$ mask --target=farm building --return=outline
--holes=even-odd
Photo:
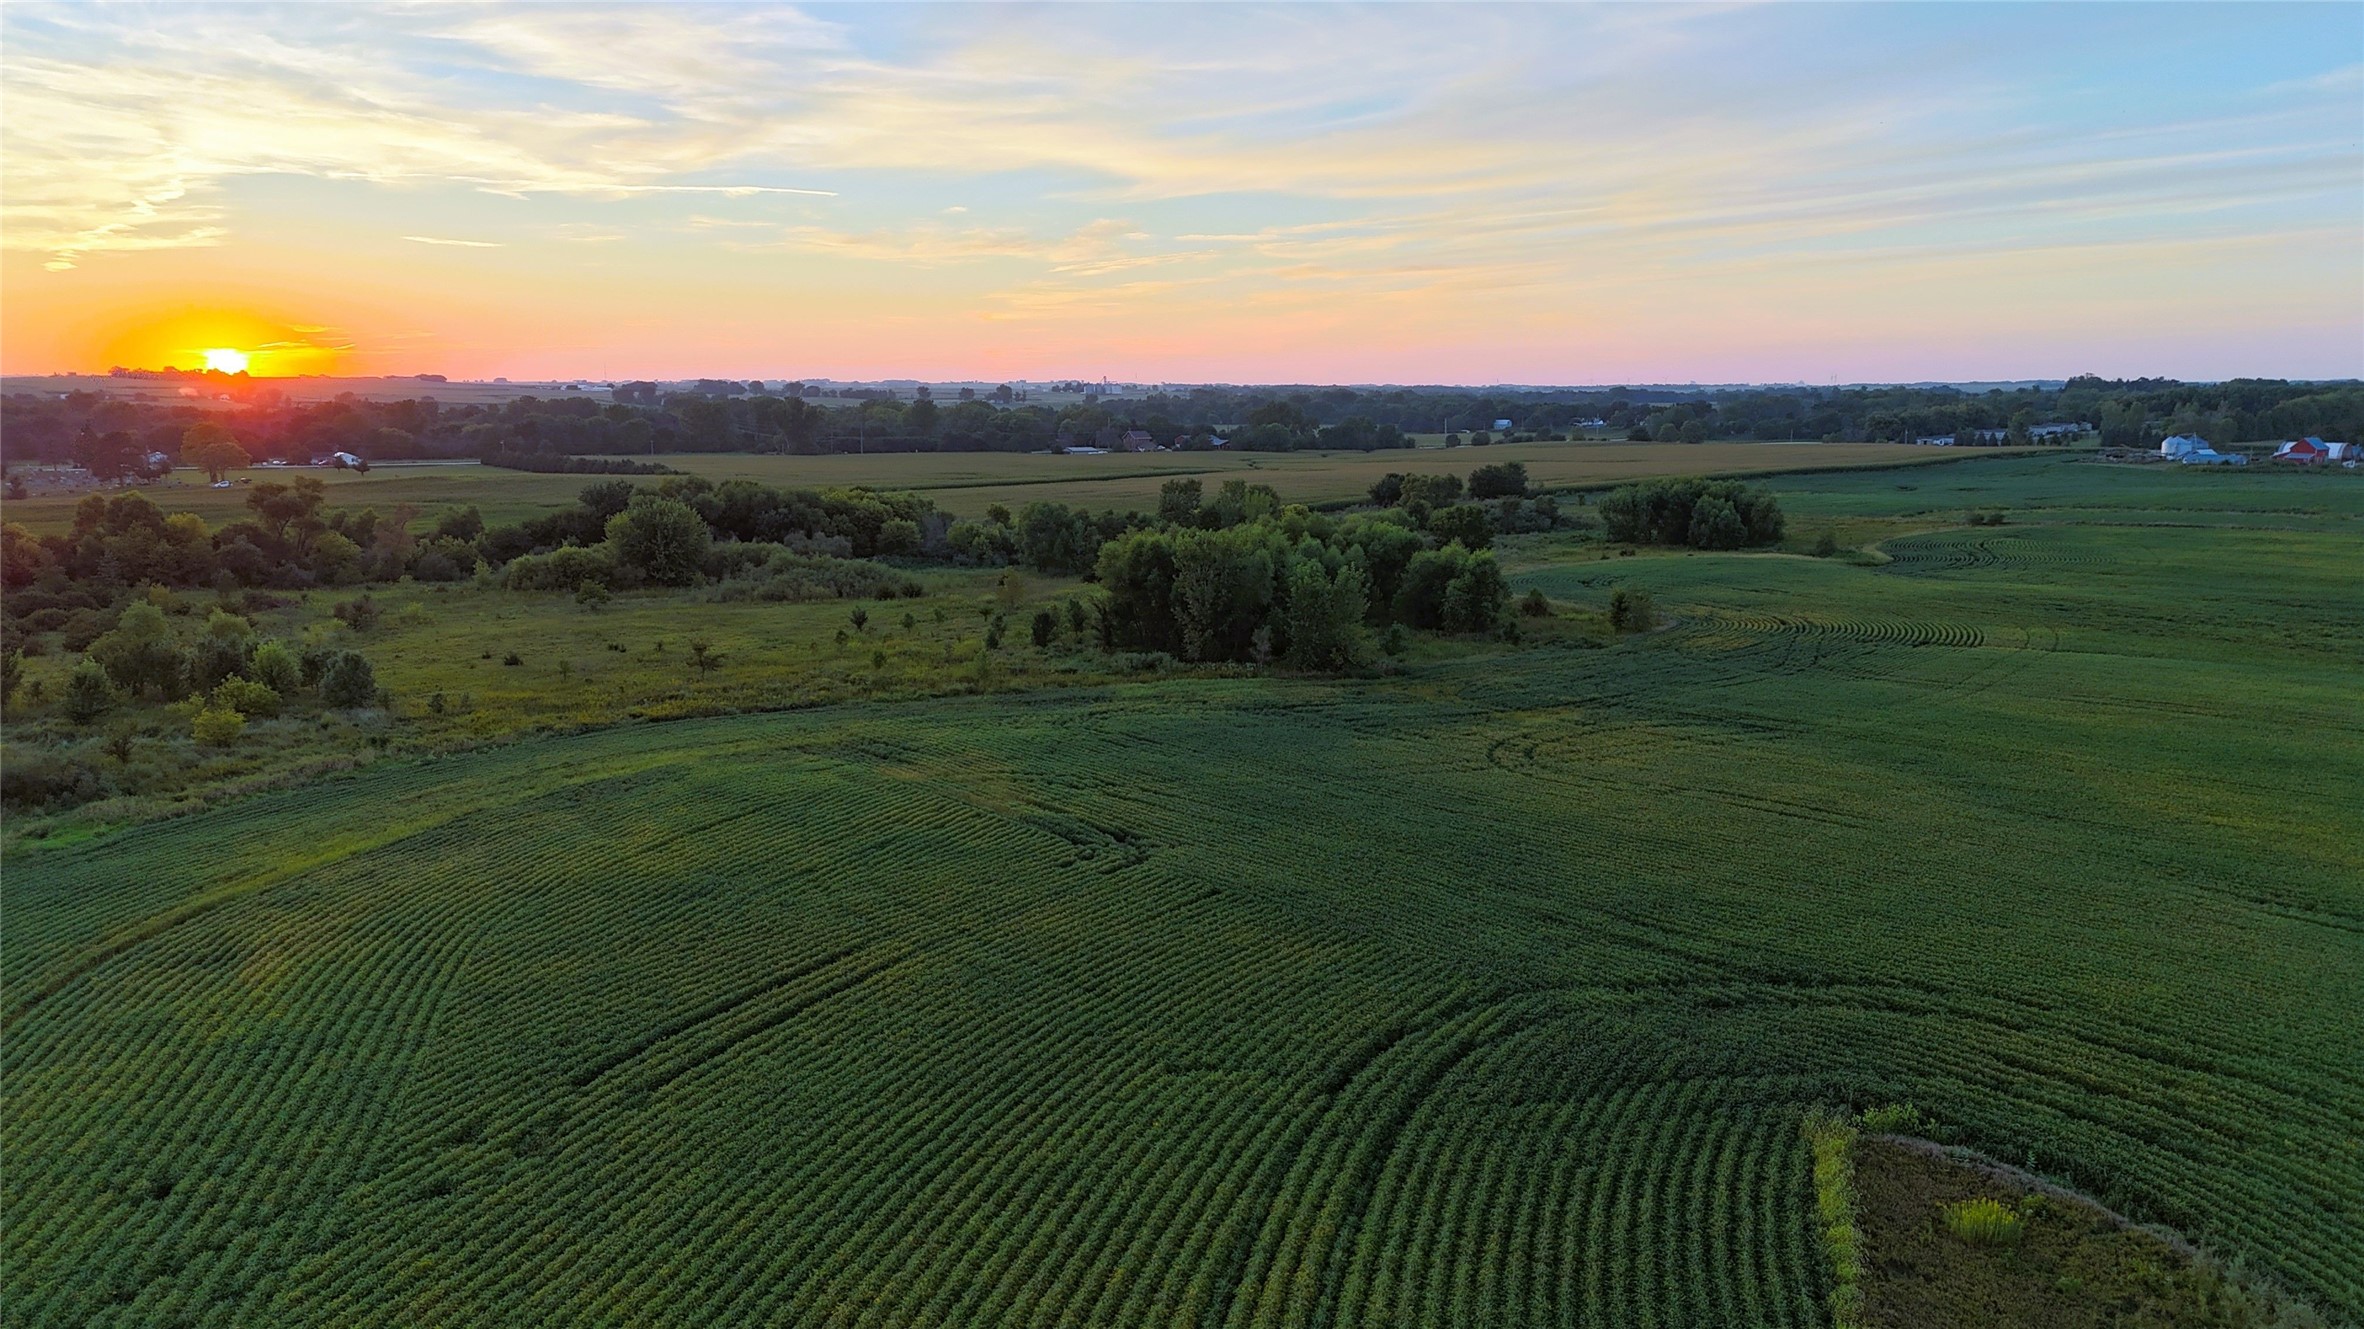
[[[2305,464],[2317,463],[2332,459],[2333,455],[2331,448],[2318,438],[2311,436],[2282,443],[2272,455],[2273,460]]]
[[[2042,440],[2063,437],[2079,437],[2093,432],[2093,425],[2083,422],[2048,422],[2029,427],[2027,434],[2033,440]]]
[[[2180,464],[2209,466],[2218,465],[2243,466],[2248,463],[2248,456],[2237,453],[2220,453],[2205,447],[2181,453],[2175,458]]]
[[[2167,437],[2162,441],[2159,451],[2162,456],[2174,458],[2197,452],[2210,452],[2210,445],[2197,435],[2181,434]]]
[[[1152,450],[1157,446],[1153,436],[1142,430],[1130,430],[1123,434],[1120,442],[1123,449],[1132,452],[1144,452]]]

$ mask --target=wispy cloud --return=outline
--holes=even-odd
[[[0,244],[61,272],[108,254],[238,245],[300,186],[371,218],[351,231],[456,247],[506,247],[504,270],[613,262],[585,248],[627,239],[653,281],[711,293],[766,272],[796,290],[868,279],[974,319],[1074,328],[1149,308],[1216,341],[1283,316],[1360,340],[1472,329],[1557,308],[1639,321],[1722,298],[1716,282],[1785,282],[1790,306],[1828,298],[1872,305],[1900,255],[1976,255],[1978,276],[1921,298],[1978,307],[1999,266],[2058,273],[2062,254],[2191,252],[2249,264],[2280,236],[2311,255],[2364,208],[2364,71],[2318,11],[2277,9],[2238,20],[2198,8],[1964,15],[1942,7],[1860,11],[1802,7],[880,8],[826,14],[752,5],[297,8],[258,25],[251,11],[195,5],[137,12],[20,6],[1,11]],[[2327,279],[2257,299],[2324,308],[2359,265],[2336,257]],[[2079,44],[2122,54],[2098,69]],[[2207,79],[2178,77],[2206,49]]]

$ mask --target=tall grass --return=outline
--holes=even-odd
[[[2025,1221],[2020,1213],[2002,1202],[1990,1197],[1979,1197],[1948,1203],[1942,1208],[1943,1220],[1948,1230],[1971,1246],[1989,1247],[2016,1245],[2024,1233]]]
[[[1832,1268],[1833,1282],[1828,1301],[1834,1329],[1859,1329],[1863,1322],[1862,1257],[1852,1152],[1859,1131],[1850,1116],[1820,1108],[1808,1111],[1801,1128],[1812,1150],[1818,1233]]]

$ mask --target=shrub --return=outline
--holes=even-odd
[[[1826,529],[1819,536],[1812,550],[1814,557],[1827,558],[1836,555],[1839,547],[1833,532]]]
[[[241,677],[232,677],[222,681],[212,693],[212,705],[217,708],[226,708],[247,716],[267,718],[277,715],[281,701],[280,694],[266,685]]]
[[[334,617],[355,632],[366,632],[376,625],[381,616],[380,608],[369,595],[365,593],[355,599],[337,604],[332,611]]]
[[[1636,632],[1648,631],[1657,624],[1653,600],[1649,592],[1637,589],[1620,588],[1612,592],[1609,607],[1609,621],[1612,628],[1619,631]]]
[[[694,585],[701,577],[701,566],[711,543],[711,533],[704,519],[683,500],[645,493],[636,494],[625,510],[608,519],[606,538],[619,567],[655,585]]]
[[[574,597],[577,604],[589,610],[596,611],[607,605],[613,597],[604,583],[594,580],[586,580],[578,586]]]
[[[1057,618],[1050,609],[1046,608],[1037,611],[1031,621],[1031,631],[1034,644],[1039,648],[1048,647],[1057,631]]]
[[[1525,616],[1538,618],[1547,616],[1550,612],[1550,601],[1540,589],[1536,588],[1529,591],[1520,603],[1520,613]]]
[[[12,807],[69,807],[98,798],[109,792],[110,786],[101,773],[88,762],[72,754],[47,747],[11,746],[0,758],[0,801]]]
[[[114,684],[132,694],[153,690],[172,700],[180,697],[185,687],[186,659],[160,609],[144,600],[127,607],[114,629],[90,643],[89,657],[97,661]]]
[[[511,590],[566,590],[579,592],[584,585],[594,582],[609,586],[616,582],[618,568],[612,550],[603,545],[589,547],[566,546],[542,554],[521,556],[510,561],[503,573],[502,584]]]
[[[1485,549],[1490,542],[1494,531],[1494,519],[1484,507],[1472,502],[1439,507],[1432,512],[1426,524],[1428,530],[1442,543],[1458,543],[1471,550]]]
[[[246,724],[246,717],[236,710],[219,706],[208,706],[196,715],[192,723],[192,736],[199,744],[218,747],[231,745],[242,735]]]
[[[303,682],[302,670],[297,655],[280,642],[272,639],[257,646],[249,660],[245,676],[283,696],[295,691]]]
[[[249,668],[253,643],[249,636],[209,632],[192,646],[186,659],[190,686],[200,692],[209,690],[228,678],[246,673]],[[243,620],[234,619],[217,613],[216,617],[243,624]]]
[[[1522,496],[1527,492],[1528,480],[1525,465],[1520,462],[1508,462],[1477,467],[1471,472],[1468,480],[1467,491],[1472,499],[1481,499]]]
[[[1947,1203],[1942,1210],[1944,1224],[1954,1235],[1970,1245],[1986,1247],[2015,1245],[2024,1232],[2024,1220],[2021,1214],[1999,1201],[1988,1196]]]
[[[1916,1106],[1908,1102],[1888,1104],[1866,1110],[1862,1117],[1862,1129],[1879,1134],[1926,1134],[1930,1124]]]
[[[337,651],[328,661],[320,682],[322,698],[330,705],[343,708],[358,708],[374,704],[376,697],[374,671],[368,660],[356,651]]]
[[[718,602],[741,601],[797,602],[841,598],[892,598],[911,589],[896,573],[874,562],[801,552],[787,545],[757,545],[768,552],[762,562],[744,567],[707,593],[709,598]]]
[[[115,705],[116,693],[107,672],[96,662],[86,658],[74,667],[68,677],[63,699],[63,708],[68,719],[75,724],[89,724]]]

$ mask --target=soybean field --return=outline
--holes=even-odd
[[[2019,487],[2008,526],[1920,525],[1883,543],[1884,562],[1537,545],[1516,580],[1578,610],[1645,588],[1671,625],[1611,646],[1475,650],[1370,680],[1217,677],[645,724],[399,764],[11,859],[0,958],[7,1319],[37,1324],[487,1324],[1816,1326],[1829,1322],[1801,1114],[1812,1105],[1910,1101],[1964,1142],[2177,1230],[2353,1320],[2364,1308],[2364,519],[2336,477],[2249,477],[2209,499],[2241,520],[2094,519],[2104,468],[2047,459],[1937,468]],[[1888,474],[1784,480],[1793,521],[1891,519],[1923,500]]]

